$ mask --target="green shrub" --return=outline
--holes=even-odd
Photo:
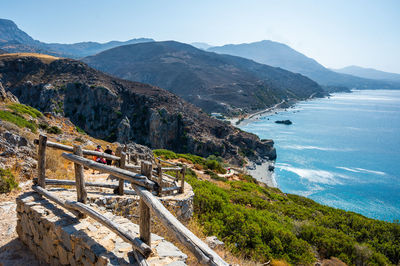
[[[226,171],[223,167],[218,161],[214,160],[207,160],[205,163],[205,165],[208,169],[213,170],[214,170],[219,173],[225,174],[226,172]]]
[[[61,134],[62,132],[62,131],[59,127],[55,126],[51,126],[53,127],[49,127],[46,131],[51,134]]]
[[[218,167],[216,158],[210,156],[208,161],[201,157],[189,154],[179,154],[166,150],[154,150],[155,154],[166,159],[174,159],[183,158],[207,168],[206,173],[214,179],[226,182],[227,186],[219,187],[212,182],[197,180],[195,172],[187,170],[186,179],[192,186],[195,194],[193,203],[195,216],[207,235],[216,235],[225,242],[227,247],[234,253],[256,261],[263,262],[273,259],[278,259],[286,261],[294,265],[311,265],[315,260],[313,251],[314,246],[322,259],[336,257],[350,265],[398,265],[400,260],[400,224],[374,220],[355,213],[333,208],[319,204],[312,200],[301,196],[283,193],[277,188],[270,188],[261,186],[256,183],[253,177],[246,175],[241,176],[246,181],[229,181],[220,177],[214,172]]]
[[[41,112],[34,108],[33,107],[22,104],[17,103],[13,103],[13,104],[8,105],[8,109],[9,108],[15,112],[21,114],[27,114],[34,118],[42,117],[43,115]]]
[[[227,181],[227,179],[223,177],[221,177],[217,174],[210,170],[206,170],[205,173],[209,175],[210,175],[211,178],[215,180],[222,181]]]
[[[75,127],[77,132],[83,134],[87,135],[86,134],[86,132],[82,129],[79,127],[77,126]]]
[[[15,179],[14,175],[7,169],[0,168],[0,193],[5,193],[9,192],[14,189],[18,188],[18,183]]]
[[[186,179],[192,186],[195,194],[194,201],[195,216],[207,235],[216,235],[225,242],[228,248],[234,253],[259,262],[265,262],[271,259],[279,259],[284,260],[294,265],[309,265],[316,261],[311,247],[316,248],[321,258],[337,257],[349,265],[397,265],[400,259],[400,224],[392,223],[370,219],[358,214],[328,207],[317,203],[309,199],[300,196],[282,193],[279,189],[262,187],[252,182],[252,176],[243,176],[250,182],[238,181],[225,181],[230,185],[222,188],[211,182],[198,180],[193,173],[188,174]],[[208,174],[215,178],[215,173],[208,169]]]
[[[20,115],[19,115],[16,113],[12,113],[8,111],[6,111],[0,110],[0,119],[10,122],[18,126],[19,127],[25,128],[29,128],[33,133],[36,133],[37,129],[37,126],[35,122],[26,120],[25,118]]]
[[[163,149],[155,149],[157,150],[153,150],[153,152],[157,157],[161,157],[168,160],[169,159],[176,159],[179,157],[174,152],[169,150]]]
[[[222,165],[218,160],[222,160],[222,158],[214,155],[209,156],[210,159],[206,159],[202,157],[196,155],[190,154],[177,154],[172,151],[163,149],[155,149],[157,150],[153,150],[153,152],[157,157],[161,157],[165,159],[175,159],[182,158],[187,160],[193,163],[193,164],[197,164],[201,165],[205,168],[207,169],[214,170],[219,173],[225,174],[226,172]]]
[[[49,127],[48,124],[43,123],[39,123],[39,125],[38,125],[40,129],[45,130],[47,131]]]

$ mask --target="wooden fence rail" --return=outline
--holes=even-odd
[[[82,149],[83,155],[92,156],[102,157],[106,159],[117,161],[120,160],[120,157],[96,151],[83,149],[83,151]],[[66,145],[53,142],[49,141],[47,141],[46,144],[47,147],[55,148],[61,150],[69,152],[73,152],[73,147],[71,146]],[[40,137],[39,140],[34,140],[35,145],[40,143]]]
[[[196,256],[200,263],[210,265],[229,265],[210,248],[174,217],[153,194],[161,195],[164,192],[179,190],[183,194],[186,166],[180,167],[161,167],[160,163],[154,171],[151,162],[142,161],[139,169],[137,166],[129,168],[130,165],[126,163],[126,153],[121,149],[117,151],[118,156],[112,156],[92,151],[82,150],[81,146],[76,145],[72,147],[52,142],[48,142],[46,136],[41,135],[38,141],[34,142],[39,145],[38,150],[38,175],[37,184],[32,187],[36,192],[69,210],[80,219],[89,216],[107,227],[126,241],[131,243],[135,257],[140,265],[147,265],[146,259],[151,253],[151,213],[155,214],[166,228],[185,246]],[[124,194],[123,185],[124,180],[130,182],[136,194],[140,196],[139,211],[139,230],[140,238],[134,237],[120,228],[114,223],[85,204],[87,199],[86,186],[96,186],[117,189],[120,194]],[[75,153],[62,153],[62,157],[74,163],[75,173],[75,181],[67,180],[45,179],[45,167],[46,165],[45,154],[46,147],[52,147]],[[44,188],[46,184],[76,185],[77,201],[66,201],[58,198]],[[89,182],[85,182],[83,170],[84,166],[94,170],[107,173],[120,179],[119,185],[106,184]],[[174,187],[162,189],[162,181],[163,171],[176,171],[177,175],[177,179],[181,178],[181,185]],[[95,155],[117,161],[120,168],[113,167],[106,165],[84,158],[83,155]],[[126,169],[140,170],[140,174],[129,171]]]
[[[159,191],[158,195],[162,196],[163,192],[168,193],[172,191],[176,191],[180,193],[184,193],[184,182],[185,176],[183,168],[174,163],[170,163],[159,158],[157,158],[160,162],[167,163],[176,167],[161,167],[161,175],[157,169],[153,170],[153,180],[156,180],[159,186],[158,191]],[[113,160],[117,162],[117,166],[122,169],[129,170],[138,173],[141,171],[141,166],[137,165],[129,164],[130,155],[125,153],[124,150],[126,150],[126,144],[124,147],[118,146],[116,150],[116,155],[112,155],[95,151],[90,150],[82,149],[82,154],[88,156],[93,156],[102,157],[109,160]],[[39,145],[39,152],[45,153],[46,147],[49,147],[61,150],[70,152],[74,152],[74,147],[49,141],[48,142],[46,136],[41,135],[39,138],[34,140],[35,144]],[[159,177],[167,177],[173,180],[181,179],[181,184],[180,189],[163,188],[162,178]],[[45,164],[42,168],[42,164],[43,163],[39,162],[38,167],[39,173],[39,177],[38,182],[45,179],[45,172],[40,169],[45,169]],[[119,186],[117,191],[119,195],[124,195],[124,179],[114,176],[119,179]],[[172,171],[176,172],[176,177],[174,177],[165,173],[167,171]],[[45,188],[46,183],[40,184]],[[45,158],[45,154],[42,156],[38,156],[41,158]],[[134,154],[134,157],[137,158],[137,154]],[[95,169],[101,171],[101,169]]]
[[[153,181],[149,180],[146,176],[140,174],[136,174],[124,169],[117,168],[106,165],[72,154],[66,153],[62,153],[62,157],[66,159],[75,163],[80,164],[89,168],[95,170],[110,174],[117,177],[146,188],[152,191],[158,191],[158,184]]]

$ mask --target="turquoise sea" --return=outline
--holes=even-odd
[[[305,196],[323,204],[360,213],[368,217],[389,221],[400,220],[400,91],[389,91],[383,90],[369,91],[363,90],[350,93],[342,93],[334,94],[329,98],[317,99],[299,103],[286,111],[280,111],[276,114],[262,116],[258,120],[239,126],[243,130],[257,134],[261,138],[269,138],[274,139],[278,157],[276,162],[275,177],[278,186],[283,192],[296,194]],[[292,121],[292,125],[277,124],[273,121],[288,119]]]

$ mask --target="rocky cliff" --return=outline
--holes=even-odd
[[[253,160],[275,159],[276,153],[271,140],[261,141],[257,136],[242,131],[225,123],[209,117],[198,108],[186,102],[177,96],[163,89],[140,83],[128,81],[112,77],[91,68],[79,61],[53,58],[44,60],[35,56],[10,56],[2,55],[0,59],[0,78],[6,90],[12,92],[22,103],[30,105],[44,112],[50,112],[56,115],[68,117],[75,124],[94,137],[111,141],[128,142],[133,141],[154,148],[165,148],[180,152],[187,152],[205,156],[213,154],[221,155],[232,163],[240,164],[245,156]]]

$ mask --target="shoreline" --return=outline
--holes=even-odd
[[[246,167],[246,171],[258,181],[263,183],[270,187],[278,188],[278,185],[275,178],[275,173],[273,169],[271,172],[271,168],[272,166],[274,170],[275,164],[275,161],[266,161],[260,164],[256,164],[255,162],[251,162],[252,165]]]
[[[292,108],[298,101],[292,100],[291,102],[289,101],[283,100],[283,101],[271,107],[258,111],[254,113],[250,113],[243,116],[245,117],[236,116],[238,117],[227,118],[226,120],[230,122],[233,126],[237,127],[240,125],[244,125],[250,122],[256,121],[257,120],[261,117],[266,115],[269,113],[274,113],[278,110],[284,110],[288,108]],[[280,106],[284,104],[287,104],[288,106],[284,108]]]
[[[303,100],[291,99],[287,100],[283,100],[279,103],[278,103],[273,106],[253,113],[249,113],[242,116],[238,116],[230,118],[227,118],[226,121],[229,121],[233,126],[237,127],[240,125],[245,125],[250,122],[256,121],[257,120],[261,117],[268,115],[268,113],[273,114],[279,111],[284,111],[290,108],[294,108],[295,105],[300,102],[305,102],[314,100],[318,99],[329,98],[336,94],[341,93],[351,93],[354,91],[358,91],[356,90],[350,90],[350,92],[343,91],[335,92],[330,93],[324,97],[312,98],[311,97]],[[283,107],[280,106],[285,104],[287,104],[287,106]],[[240,122],[237,124],[235,123]]]
[[[277,104],[273,106],[257,112],[253,113],[247,114],[243,117],[234,117],[226,120],[230,122],[235,127],[243,126],[249,123],[257,120],[262,117],[274,114],[278,112],[285,111],[290,108],[294,108],[295,105],[299,102],[308,101],[313,100],[318,98],[310,98],[305,100],[295,100],[293,99],[288,101],[284,100]],[[255,161],[250,161],[248,166],[246,166],[247,172],[251,175],[258,181],[263,183],[270,187],[278,188],[278,184],[275,177],[275,170],[270,171],[269,169],[275,169],[275,161],[265,161],[258,165]],[[331,94],[321,98],[329,98],[333,95]],[[283,108],[280,106],[284,104],[288,104]]]

